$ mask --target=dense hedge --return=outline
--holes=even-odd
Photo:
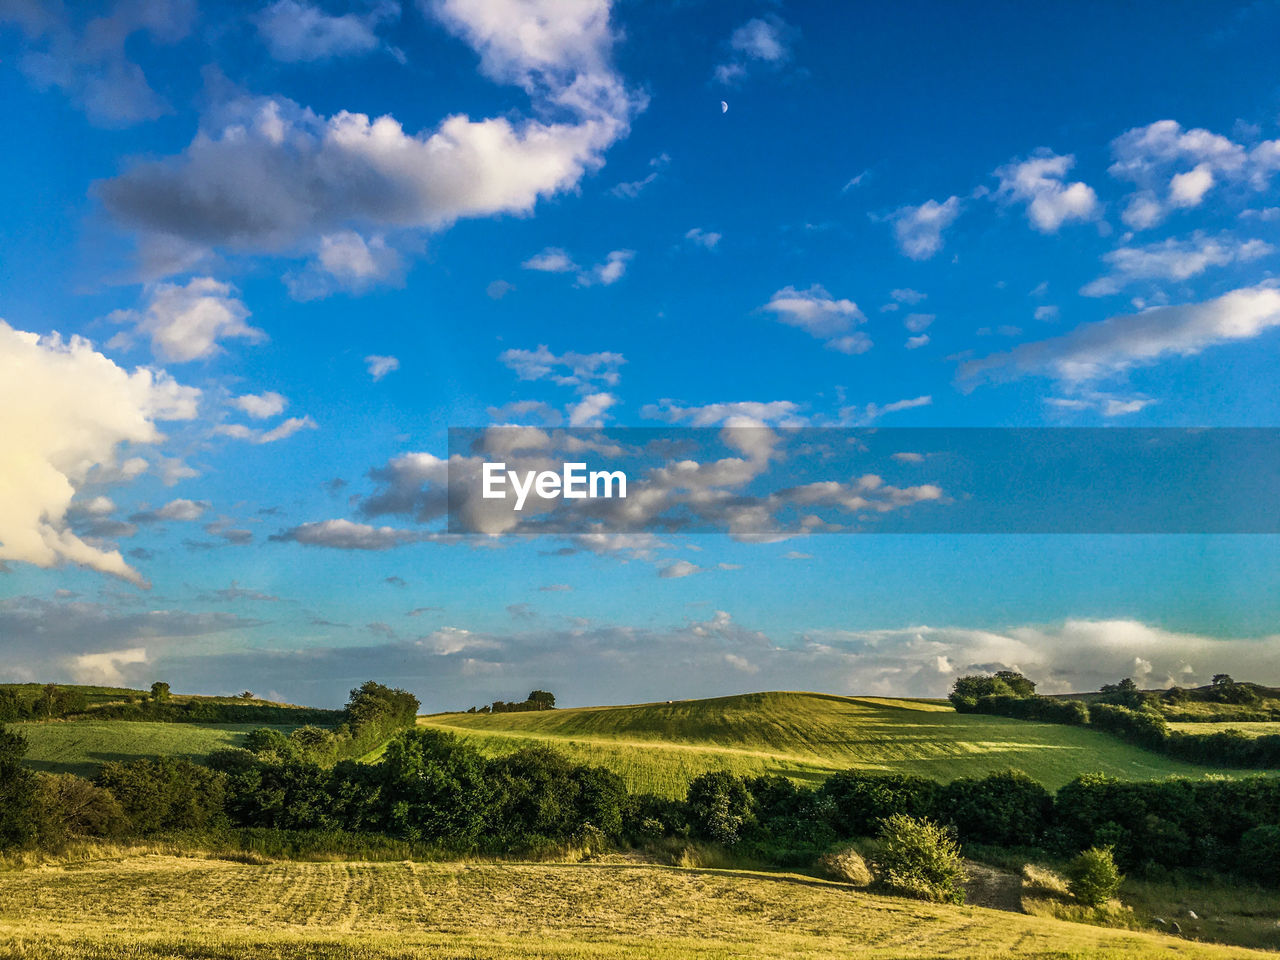
[[[972,700],[954,702],[958,711],[998,715],[1028,720],[1076,725],[1089,725],[1131,743],[1189,761],[1226,767],[1271,769],[1280,767],[1280,735],[1253,737],[1232,730],[1207,734],[1170,731],[1164,717],[1159,714],[1108,703],[1087,704],[1083,701],[1036,696],[1024,697],[988,695]]]
[[[92,719],[204,723],[256,723],[274,725],[314,724],[319,725],[331,725],[341,723],[345,716],[343,711],[312,708],[280,706],[271,704],[239,703],[228,703],[199,699],[175,701],[146,699],[128,703],[111,703],[93,706],[79,712]]]

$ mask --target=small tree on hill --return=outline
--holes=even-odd
[[[528,703],[535,705],[535,709],[553,709],[555,706],[555,698],[553,694],[549,692],[541,690],[533,690],[529,695],[527,699]]]
[[[928,819],[917,819],[901,814],[894,814],[885,820],[879,836],[880,849],[873,859],[873,868],[878,878],[887,888],[902,895],[935,902],[963,903],[965,898],[964,882],[966,878],[959,846],[950,831]]]
[[[1114,684],[1105,684],[1101,686],[1100,691],[1104,696],[1103,701],[1136,710],[1142,708],[1146,701],[1145,696],[1132,678],[1127,677]]]
[[[170,686],[167,682],[156,681],[152,684],[150,689],[151,697],[154,701],[161,702],[168,701],[171,695]]]
[[[1112,847],[1090,847],[1077,856],[1067,868],[1068,889],[1077,900],[1086,905],[1096,907],[1103,905],[1116,894],[1123,879],[1115,863]]]
[[[1002,670],[996,672],[994,676],[998,680],[1002,681],[1009,686],[1015,696],[1022,697],[1031,697],[1035,695],[1036,683],[1019,672],[1011,670]]]

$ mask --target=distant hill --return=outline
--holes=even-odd
[[[304,724],[331,725],[342,722],[343,711],[308,707],[256,698],[171,693],[162,700],[153,699],[149,690],[89,685],[30,683],[0,683],[0,722],[20,720],[64,719],[125,720],[169,722],[228,723],[246,723],[300,725]],[[50,688],[54,693],[51,710],[45,711],[41,699]]]
[[[916,774],[946,781],[1016,767],[1053,789],[1083,773],[1100,772],[1126,779],[1231,772],[1173,760],[1089,729],[973,714],[957,714],[943,701],[858,698],[799,692],[769,692],[701,700],[504,714],[441,714],[420,718],[419,724],[461,734],[487,754],[505,753],[536,742],[553,745],[578,760],[608,766],[625,778],[632,789],[679,796],[690,778],[711,769],[728,769],[741,774],[774,773],[813,783],[847,768]]]

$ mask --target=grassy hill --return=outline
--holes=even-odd
[[[852,698],[810,693],[777,692],[667,703],[500,714],[442,714],[420,718],[419,724],[461,734],[487,754],[501,754],[531,743],[550,743],[580,761],[607,766],[623,776],[631,788],[678,797],[691,777],[710,769],[728,769],[741,774],[777,773],[810,783],[847,768],[917,774],[947,781],[1016,766],[1053,789],[1083,773],[1098,771],[1126,779],[1151,779],[1175,774],[1191,776],[1228,771],[1174,760],[1087,729],[974,714],[956,714],[945,702]]]
[[[218,748],[238,745],[246,733],[262,724],[211,724],[148,722],[118,720],[100,721],[78,721],[24,722],[10,725],[29,741],[26,764],[35,770],[93,776],[102,762],[131,760],[151,756],[173,756],[199,761]],[[276,726],[285,733],[295,728],[289,726]]]
[[[0,955],[47,958],[236,958],[399,960],[418,957],[494,960],[518,957],[563,958],[809,958],[1028,957],[1186,958],[1192,960],[1274,955],[1148,933],[1102,928],[1047,917],[880,897],[796,874],[678,868],[623,863],[543,864],[297,862],[256,864],[157,855],[0,871]]]

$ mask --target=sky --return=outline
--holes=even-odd
[[[844,4],[488,0],[0,2],[0,417],[0,680],[120,683],[338,705],[365,678],[407,687],[434,711],[553,690],[562,704],[620,703],[773,689],[939,696],[965,671],[1020,668],[1049,691],[1085,689],[1129,675],[1149,686],[1204,683],[1216,672],[1280,683],[1280,543],[1270,534],[946,532],[766,536],[648,529],[450,536],[439,509],[452,429],[520,425],[546,432],[638,428],[766,431],[986,427],[1107,428],[1280,427],[1280,76],[1275,69],[1280,3]],[[905,437],[892,462],[832,464],[833,503],[916,516],[964,499],[947,473]],[[725,470],[782,458],[741,449],[692,465],[682,495],[741,493]]]

